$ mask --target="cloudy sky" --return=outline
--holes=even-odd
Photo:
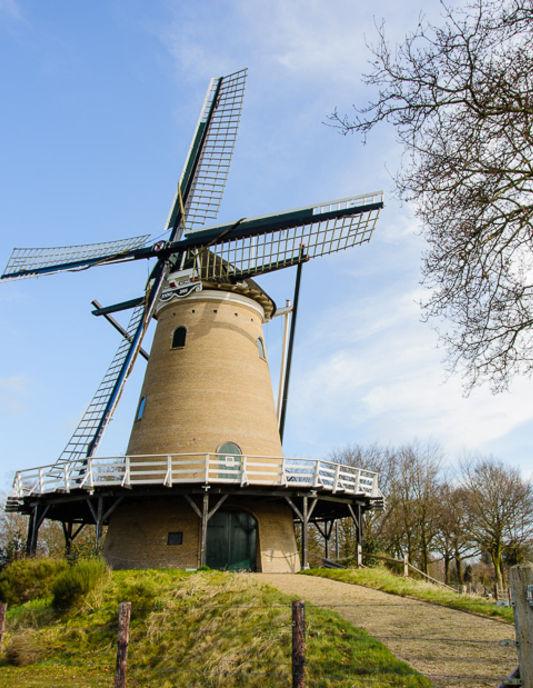
[[[250,71],[240,135],[220,219],[228,220],[381,189],[385,192],[386,209],[370,245],[305,265],[286,437],[286,454],[315,457],[350,443],[400,443],[416,438],[441,442],[451,463],[468,452],[492,453],[530,475],[533,431],[532,382],[516,379],[509,392],[494,397],[486,387],[463,397],[461,378],[447,375],[443,351],[430,327],[420,322],[420,253],[424,245],[413,211],[396,200],[390,175],[398,166],[401,150],[388,126],[374,132],[365,146],[356,137],[343,137],[324,123],[332,110],[349,111],[353,103],[364,104],[370,95],[361,81],[377,22],[384,19],[392,41],[414,27],[421,13],[438,20],[440,9],[437,0],[357,2],[353,0],[239,0],[192,2],[166,0],[83,3],[0,0],[0,200],[0,259],[6,262],[12,247],[77,244],[161,232],[209,78],[247,66]],[[148,269],[139,263],[0,285],[0,487],[7,487],[15,469],[53,462],[61,451],[119,343],[114,329],[89,313],[91,298],[109,303],[139,295]],[[140,360],[100,452],[123,453],[145,365]],[[263,283],[280,305],[292,294],[293,273],[286,271],[264,278]],[[276,319],[265,331],[273,377],[277,376],[281,323]]]

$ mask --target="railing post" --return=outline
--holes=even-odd
[[[355,479],[354,490],[356,494],[359,494],[363,491],[361,487],[361,470],[359,469],[355,469]]]
[[[93,461],[91,457],[90,456],[87,460],[87,466],[89,479],[88,481],[89,485],[89,489],[93,489],[94,485],[94,479],[92,467]]]
[[[302,601],[292,601],[292,688],[305,688],[305,603]]]
[[[17,471],[16,474],[14,483],[14,487],[16,494],[19,498],[23,496],[22,487],[22,481],[21,476],[19,471]]]
[[[338,486],[340,475],[340,464],[337,464],[335,472],[335,476],[334,479],[332,492],[336,492],[338,488]]]
[[[171,455],[167,455],[167,472],[165,478],[164,485],[168,487],[172,487],[172,460]]]
[[[44,491],[44,469],[40,468],[39,471],[39,492],[41,495]]]
[[[247,456],[245,455],[241,457],[241,486],[247,485],[248,483],[247,468]]]
[[[130,472],[130,459],[128,455],[126,455],[125,458],[125,467],[124,476],[122,482],[122,487],[130,487],[130,477],[131,479]]]
[[[316,460],[315,463],[313,486],[316,487],[320,486],[320,460]]]
[[[280,475],[280,485],[285,486],[286,486],[288,482],[287,480],[287,476],[285,468],[285,458],[283,457],[281,462]]]
[[[64,467],[64,488],[66,493],[70,493],[69,476],[69,471],[67,463]]]
[[[205,473],[204,477],[205,479],[205,483],[208,484],[209,482],[209,467],[210,455],[206,453],[205,458]]]

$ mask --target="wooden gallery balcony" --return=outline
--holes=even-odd
[[[378,473],[335,462],[317,459],[228,455],[212,453],[183,454],[94,457],[81,461],[37,467],[18,471],[15,476],[12,493],[8,501],[14,506],[18,500],[55,493],[86,492],[91,493],[96,489],[105,487],[130,489],[143,486],[173,487],[193,484],[241,487],[259,487],[307,489],[313,488],[321,492],[354,496],[359,495],[379,502],[383,497],[378,485]]]

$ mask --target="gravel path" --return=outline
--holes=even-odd
[[[261,582],[271,584],[287,594],[295,595],[316,605],[332,609],[356,626],[363,628],[380,640],[398,657],[406,661],[419,671],[430,677],[435,687],[442,688],[496,688],[502,678],[510,674],[517,664],[515,647],[500,647],[499,640],[514,639],[514,628],[510,625],[443,607],[393,595],[368,588],[317,577],[288,574],[251,574]]]

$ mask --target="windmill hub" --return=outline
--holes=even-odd
[[[68,551],[80,528],[94,523],[97,546],[101,547],[103,527],[109,526],[103,552],[114,567],[199,566],[269,571],[294,571],[307,564],[308,526],[313,523],[325,539],[326,557],[335,519],[350,518],[355,524],[357,561],[361,558],[362,513],[383,503],[376,472],[316,459],[290,459],[283,455],[282,441],[302,263],[369,242],[383,205],[381,192],[335,200],[297,209],[200,229],[217,215],[236,139],[244,93],[246,70],[211,80],[167,222],[168,239],[152,244],[147,236],[60,248],[14,249],[1,280],[17,279],[137,260],[155,261],[141,297],[103,308],[96,300],[94,314],[104,316],[120,333],[123,339],[98,389],[60,457],[52,464],[17,472],[7,509],[29,514],[27,553],[35,553],[39,528],[45,517],[62,522]],[[287,351],[283,345],[278,405],[275,409],[263,326],[276,315],[276,305],[255,280],[263,274],[297,266],[294,304],[279,310],[291,332]],[[125,456],[101,457],[95,453],[139,354],[149,360]],[[143,337],[154,318],[157,322],[150,355],[142,347]],[[129,326],[125,329],[110,313],[131,309]],[[301,559],[296,546],[294,523],[301,523]]]

